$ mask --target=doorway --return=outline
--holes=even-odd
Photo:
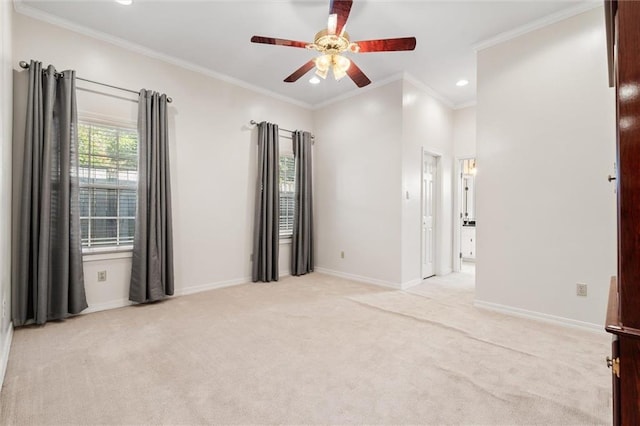
[[[425,279],[435,275],[436,242],[436,198],[438,158],[423,150],[422,161],[422,186],[421,209],[422,213],[421,238],[421,277]]]
[[[475,158],[464,158],[458,160],[458,173],[459,179],[457,187],[458,189],[457,206],[455,219],[457,223],[456,230],[456,250],[457,256],[454,256],[454,271],[457,272],[475,273],[476,245],[476,176],[477,170]]]

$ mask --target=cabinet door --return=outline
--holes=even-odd
[[[475,227],[463,226],[461,234],[461,247],[462,257],[466,259],[475,259]]]
[[[614,393],[616,386],[618,387],[618,408],[620,424],[625,425],[640,425],[640,337],[620,335],[618,339],[617,345],[620,362],[620,379],[614,379]]]
[[[620,381],[617,375],[612,371],[612,386],[613,408],[613,425],[621,425],[620,414]],[[611,359],[616,360],[619,356],[619,341],[617,336],[614,336],[612,343]]]

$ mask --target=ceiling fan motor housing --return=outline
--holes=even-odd
[[[314,42],[307,45],[308,49],[316,50],[322,53],[330,55],[337,54],[347,51],[355,53],[359,52],[359,46],[355,43],[351,43],[348,33],[343,31],[341,35],[331,34],[326,29],[319,32],[315,35]]]

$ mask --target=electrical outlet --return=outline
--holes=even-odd
[[[107,271],[98,271],[98,282],[105,282],[107,279]]]
[[[346,258],[345,257],[345,255],[344,251],[341,251],[341,255],[340,253],[342,259]]]
[[[576,294],[577,296],[586,297],[587,295],[587,284],[581,283],[577,283],[576,286]]]

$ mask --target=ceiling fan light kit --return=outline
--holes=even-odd
[[[405,51],[414,50],[416,45],[416,37],[372,40],[356,42],[351,42],[348,33],[344,31],[353,1],[349,0],[331,0],[330,5],[330,10],[327,29],[321,31],[316,34],[313,43],[306,43],[298,41],[258,36],[253,36],[250,42],[302,48],[302,47],[319,52],[321,56],[311,59],[283,81],[288,82],[295,82],[312,69],[316,68],[316,75],[325,80],[331,68],[335,79],[339,80],[348,75],[358,87],[363,87],[371,83],[369,79],[352,60],[341,54],[346,53],[357,53],[395,51]]]
[[[343,56],[336,54],[327,54],[313,59],[316,69],[316,75],[317,75],[325,80],[331,67],[335,79],[339,80],[346,76],[351,63],[349,59]]]

